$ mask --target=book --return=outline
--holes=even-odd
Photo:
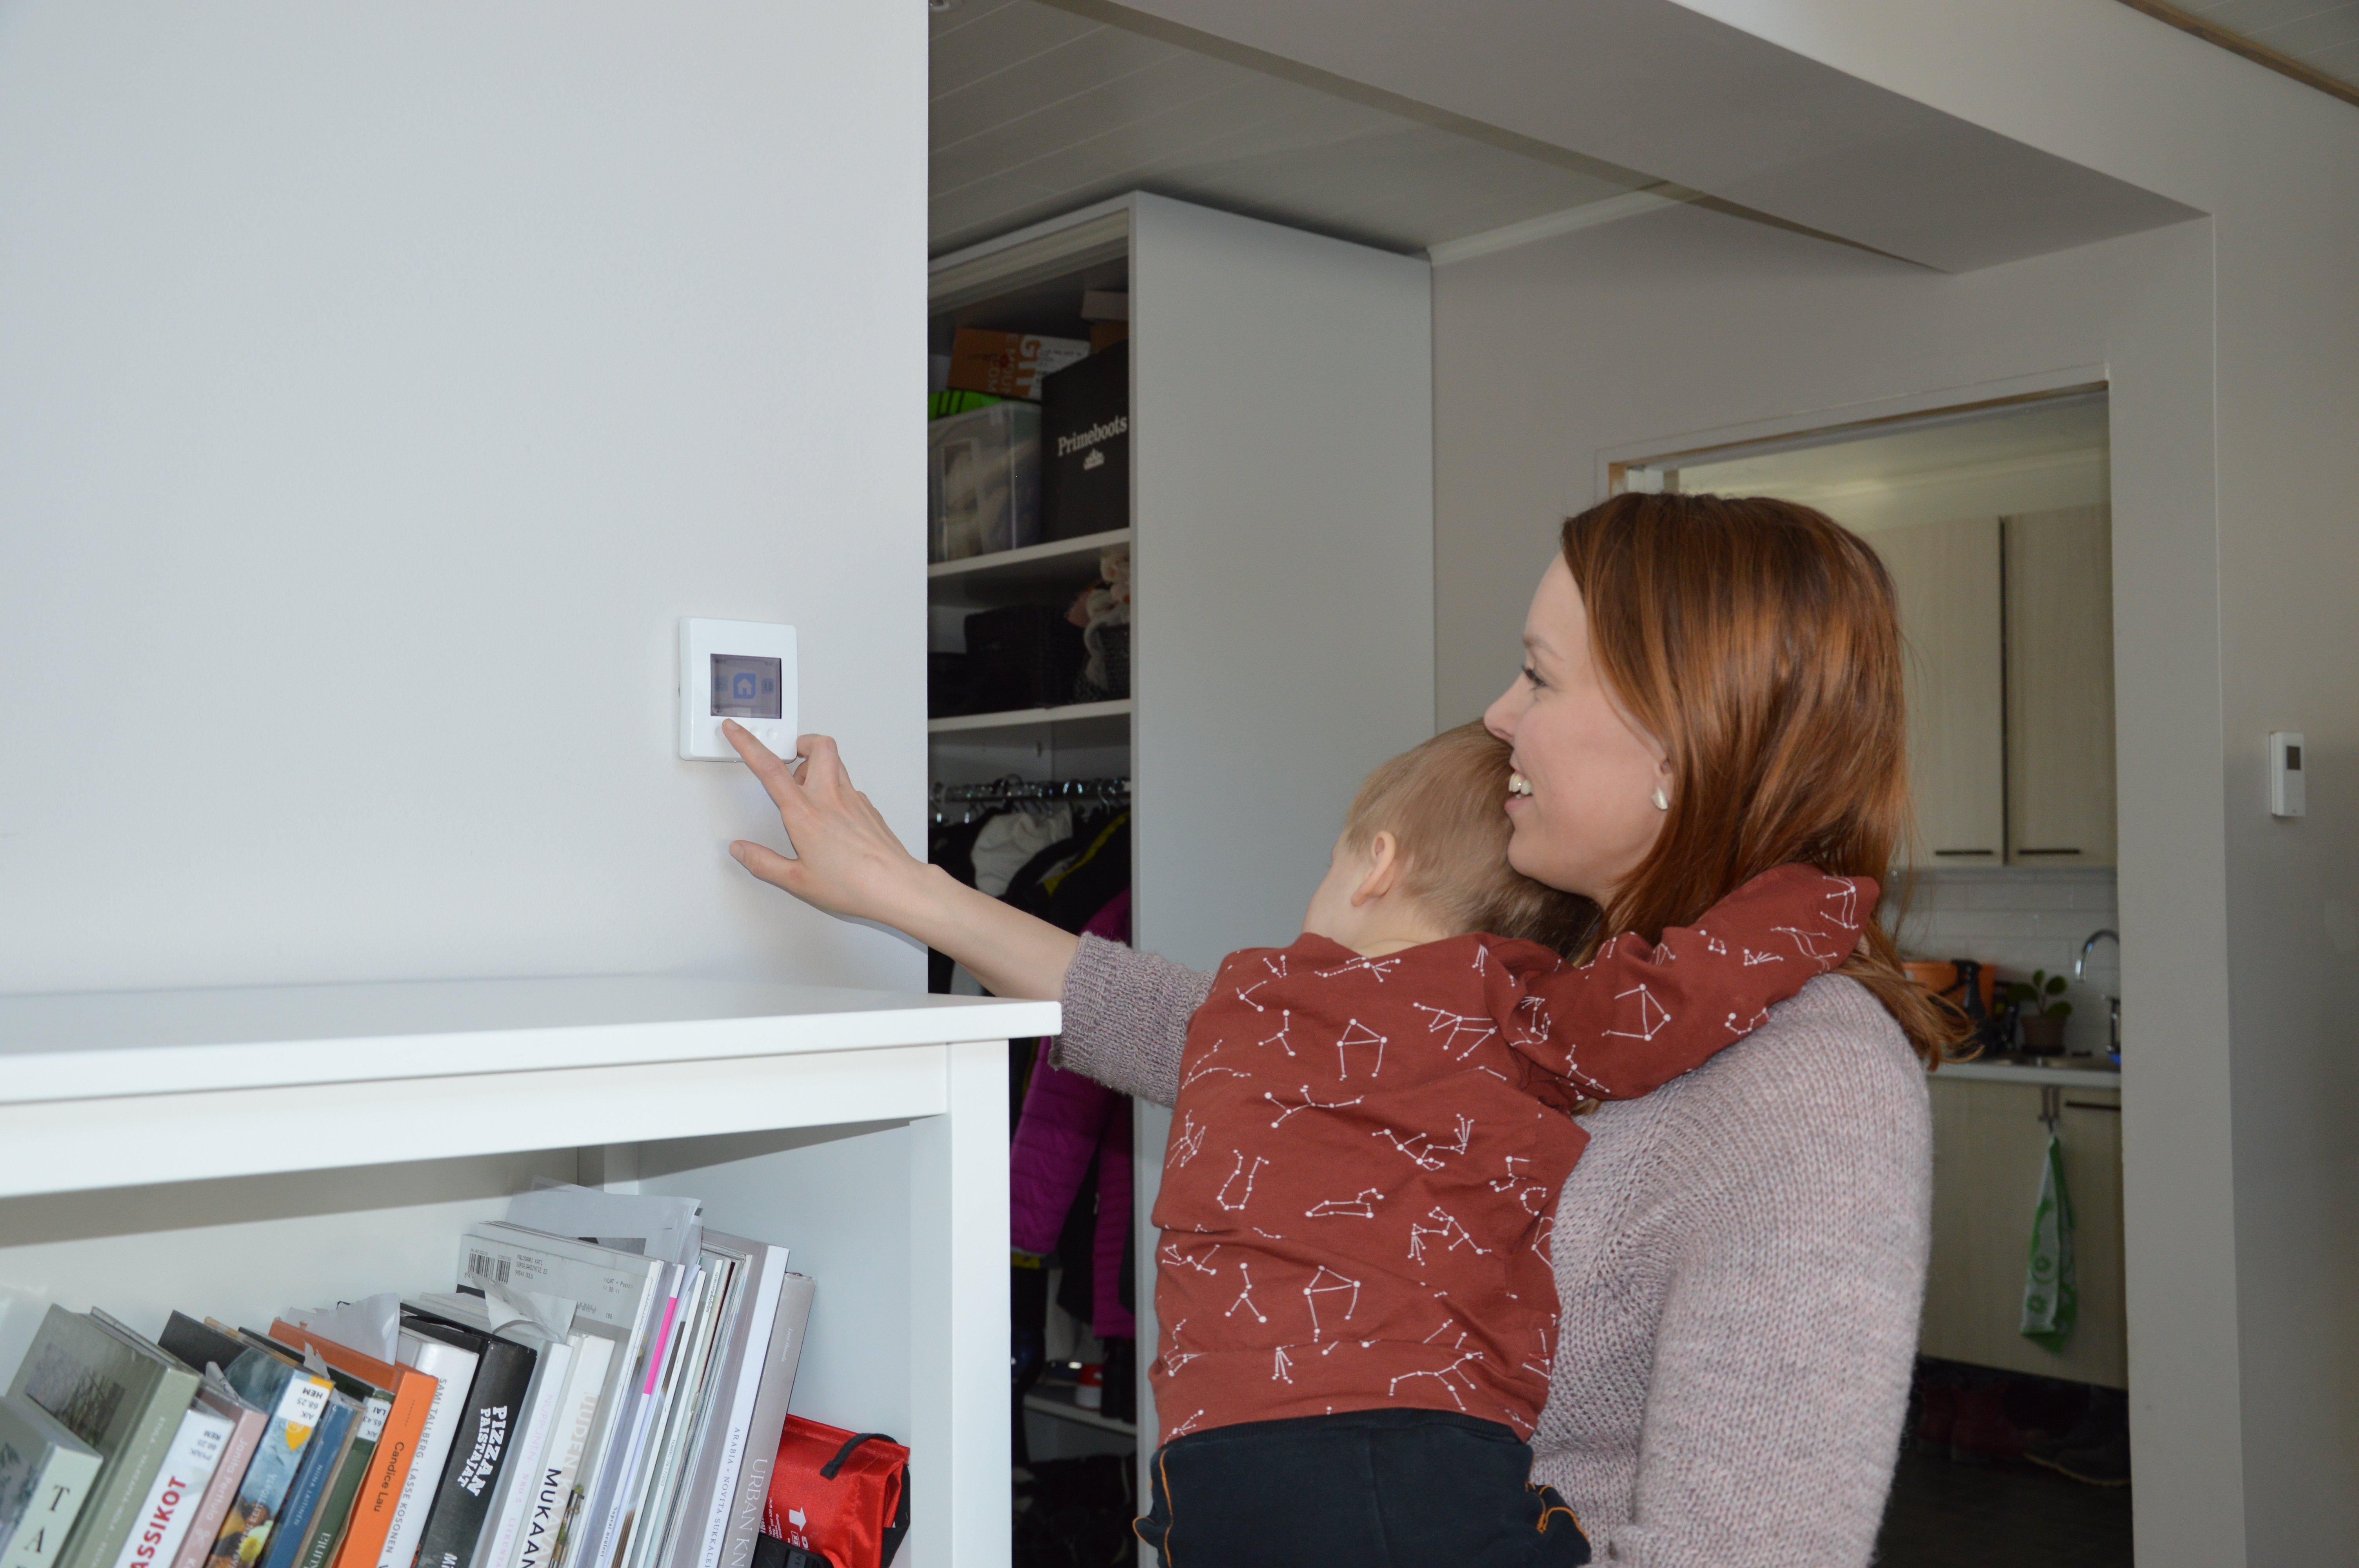
[[[0,1568],[50,1568],[82,1509],[103,1456],[36,1403],[13,1396],[0,1397]]]
[[[599,1325],[619,1331],[615,1354],[609,1358],[590,1436],[561,1519],[549,1568],[573,1563],[597,1516],[596,1505],[614,1465],[617,1434],[628,1431],[627,1393],[645,1379],[647,1345],[659,1335],[658,1317],[668,1299],[675,1267],[661,1260],[493,1220],[471,1227],[462,1234],[457,1275],[459,1283],[494,1283],[575,1301],[578,1325]]]
[[[265,1568],[322,1568],[345,1531],[390,1408],[390,1391],[329,1365],[316,1352],[301,1349],[252,1330],[240,1329],[239,1337],[328,1376],[336,1391],[330,1407],[344,1406],[353,1411],[348,1433],[326,1464],[325,1482],[308,1518],[299,1521],[290,1506],[288,1530],[281,1531],[266,1561]],[[319,1441],[322,1445],[331,1442],[324,1432]],[[297,1491],[303,1490],[303,1478],[299,1476]]]
[[[600,1402],[609,1383],[608,1369],[621,1357],[623,1332],[610,1325],[590,1322],[577,1312],[575,1322],[575,1356],[559,1409],[559,1422],[528,1498],[512,1568],[549,1568],[557,1556],[572,1500],[580,1496],[576,1484],[590,1440],[598,1424]]]
[[[704,1268],[712,1280],[682,1369],[680,1393],[669,1414],[644,1514],[644,1526],[632,1544],[631,1561],[638,1568],[664,1568],[687,1515],[699,1508],[694,1487],[698,1450],[707,1433],[713,1410],[721,1400],[721,1373],[737,1318],[743,1314],[750,1258],[743,1251],[706,1238],[701,1249]]]
[[[258,1568],[280,1518],[303,1455],[326,1411],[332,1389],[330,1381],[182,1313],[173,1312],[159,1340],[165,1348],[192,1367],[219,1367],[232,1390],[266,1414],[263,1430],[236,1494],[208,1552],[205,1568]]]
[[[435,1379],[418,1369],[370,1357],[282,1317],[270,1324],[270,1337],[291,1347],[318,1354],[332,1372],[348,1375],[388,1396],[388,1407],[344,1534],[330,1560],[332,1568],[374,1568],[386,1543],[434,1395]],[[320,1568],[306,1557],[300,1568]]]
[[[643,1377],[635,1372],[631,1419],[620,1436],[619,1459],[610,1465],[601,1498],[593,1500],[590,1531],[582,1544],[591,1553],[582,1559],[580,1568],[619,1568],[636,1506],[644,1493],[650,1438],[669,1388],[669,1379],[685,1336],[680,1333],[684,1317],[692,1315],[703,1278],[701,1265],[688,1268],[668,1267],[670,1278],[658,1325],[648,1345]]]
[[[497,1309],[483,1295],[431,1293],[418,1298],[414,1305],[475,1329],[525,1345],[536,1352],[533,1373],[509,1429],[508,1448],[493,1491],[476,1555],[477,1568],[497,1568],[513,1563],[525,1519],[555,1426],[580,1334],[552,1334],[551,1323],[569,1325],[574,1314],[571,1303],[533,1297],[549,1310],[547,1322],[516,1309],[506,1292]]]
[[[417,1558],[419,1568],[471,1568],[488,1513],[492,1493],[505,1463],[511,1428],[531,1379],[536,1356],[531,1348],[404,1305],[402,1316],[403,1330],[473,1350],[478,1357],[477,1371],[461,1409],[456,1431],[421,1537]]]
[[[266,1422],[266,1413],[239,1396],[217,1369],[208,1369],[191,1408],[204,1408],[234,1423],[215,1468],[203,1491],[169,1568],[201,1568],[235,1499],[236,1492],[260,1441]]]
[[[788,1272],[781,1282],[779,1303],[754,1404],[737,1480],[729,1501],[726,1531],[715,1557],[722,1568],[752,1568],[762,1525],[766,1501],[799,1361],[816,1285],[810,1277]]]
[[[130,1535],[115,1561],[114,1568],[152,1568],[172,1563],[234,1428],[234,1422],[198,1402],[184,1412],[174,1439],[151,1485]]]
[[[43,1409],[102,1457],[76,1522],[58,1551],[57,1568],[112,1568],[199,1384],[199,1376],[137,1336],[114,1331],[98,1314],[76,1314],[52,1304],[16,1374],[8,1393]]]
[[[404,1329],[397,1330],[397,1360],[435,1379],[436,1386],[415,1458],[407,1477],[377,1568],[412,1568],[442,1470],[458,1430],[460,1415],[474,1377],[476,1358],[471,1350]]]
[[[688,1490],[690,1505],[671,1546],[668,1568],[717,1568],[722,1545],[727,1535],[731,1503],[746,1452],[747,1441],[774,1325],[777,1320],[789,1249],[708,1230],[706,1245],[736,1252],[745,1258],[744,1303],[732,1324],[717,1373],[718,1391],[690,1465]]]

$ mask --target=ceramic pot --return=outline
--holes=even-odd
[[[2023,1052],[2030,1055],[2059,1055],[2064,1052],[2065,1018],[2027,1012],[2020,1019]]]

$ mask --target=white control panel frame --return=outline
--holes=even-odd
[[[2299,818],[2306,816],[2305,737],[2302,732],[2278,731],[2268,735],[2270,798],[2270,814],[2277,818]]]
[[[723,718],[733,718],[777,756],[792,757],[799,733],[796,631],[791,625],[686,617],[679,622],[679,756],[685,760],[738,761],[737,754],[720,731]],[[775,703],[777,712],[774,719],[766,710]]]

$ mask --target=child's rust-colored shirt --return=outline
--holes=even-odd
[[[1223,961],[1211,997],[1190,1022],[1155,1223],[1160,1230],[1156,1302],[1161,1350],[1150,1369],[1164,1440],[1232,1423],[1399,1406],[1462,1411],[1529,1433],[1547,1392],[1557,1319],[1548,1218],[1587,1137],[1570,1113],[1581,1098],[1633,1098],[1692,1068],[1766,1020],[1767,1008],[1848,957],[1878,895],[1875,883],[1788,865],[1753,880],[1690,927],[1666,930],[1658,945],[1625,935],[1577,968],[1538,945],[1473,934],[1371,959],[1309,934],[1284,949],[1245,949]]]

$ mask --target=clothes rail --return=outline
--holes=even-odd
[[[929,790],[935,823],[945,824],[955,807],[970,821],[978,809],[1049,808],[1062,805],[1126,805],[1130,795],[1130,780],[1119,777],[1049,781],[1026,780],[1013,775],[991,783],[964,784],[936,784]]]

